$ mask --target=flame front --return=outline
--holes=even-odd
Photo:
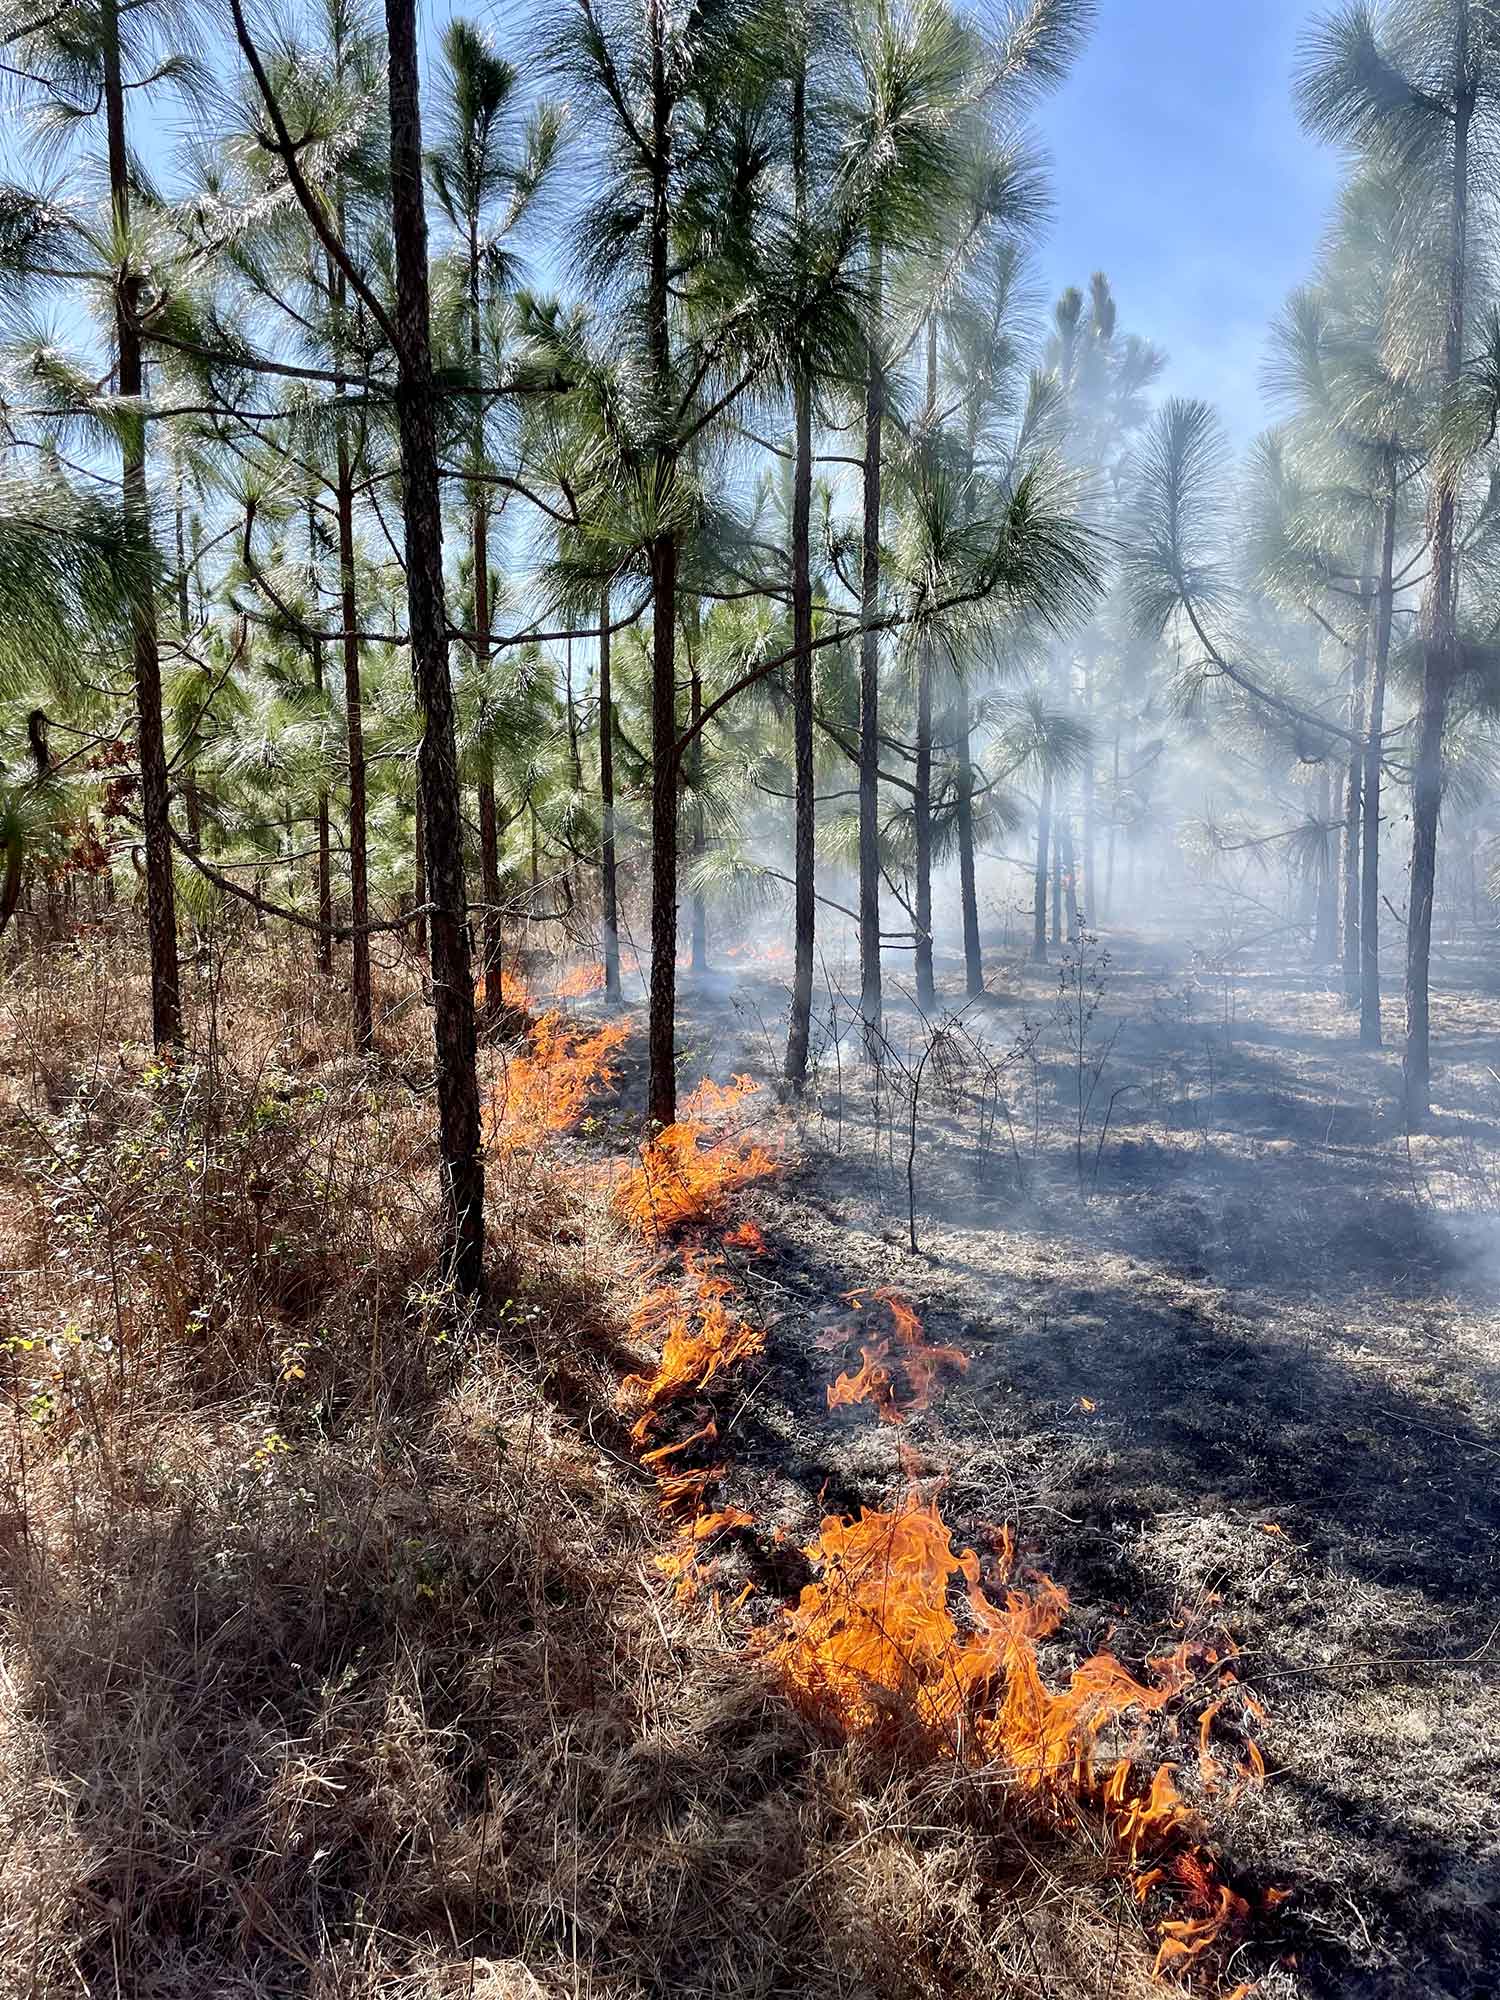
[[[765,1335],[732,1308],[733,1286],[721,1271],[722,1258],[699,1251],[689,1251],[684,1258],[685,1285],[662,1284],[646,1294],[632,1317],[632,1331],[639,1336],[661,1341],[660,1359],[652,1376],[630,1375],[621,1385],[621,1401],[641,1408],[631,1434],[637,1444],[646,1442],[663,1407],[703,1388],[724,1370],[762,1349]]]
[[[476,981],[475,990],[476,1003],[483,1005],[486,999],[487,981],[493,977],[498,985],[500,1006],[514,1015],[529,1016],[535,1011],[537,1002],[523,977],[503,965],[494,973],[482,976]]]
[[[618,1074],[613,1058],[630,1034],[627,1024],[582,1027],[553,1010],[540,1016],[527,1028],[525,1052],[511,1055],[490,1099],[491,1137],[512,1148],[532,1141],[542,1133],[569,1131],[577,1124],[591,1095],[612,1087]]]
[[[724,1087],[705,1080],[685,1101],[681,1116],[644,1143],[638,1165],[627,1172],[616,1189],[616,1207],[623,1218],[639,1232],[655,1241],[679,1228],[712,1220],[719,1214],[729,1194],[778,1170],[774,1156],[753,1139],[729,1135],[713,1141],[706,1121],[729,1114],[761,1086],[743,1074]]]
[[[578,965],[570,969],[556,985],[555,992],[558,998],[584,998],[603,990],[606,982],[603,964],[594,963]]]
[[[856,1373],[842,1372],[826,1390],[829,1409],[869,1402],[881,1422],[900,1424],[929,1407],[942,1369],[967,1372],[969,1358],[958,1348],[929,1342],[913,1306],[899,1294],[884,1287],[871,1292],[872,1299],[887,1310],[891,1324],[890,1336],[861,1346],[861,1367]],[[848,1294],[846,1301],[859,1308],[862,1302],[860,1294]]]
[[[1057,1815],[1088,1804],[1101,1812],[1113,1846],[1131,1868],[1159,1855],[1169,1859],[1136,1880],[1142,1900],[1160,1883],[1170,1884],[1189,1914],[1162,1924],[1158,1969],[1185,1970],[1248,1917],[1248,1905],[1219,1875],[1205,1847],[1203,1823],[1178,1789],[1172,1764],[1160,1765],[1143,1791],[1130,1756],[1120,1756],[1102,1781],[1094,1768],[1098,1742],[1110,1727],[1164,1708],[1191,1680],[1186,1645],[1165,1665],[1174,1668],[1153,1685],[1140,1681],[1110,1653],[1097,1652],[1074,1669],[1064,1690],[1049,1689],[1042,1678],[1037,1644],[1056,1632],[1069,1606],[1065,1589],[1047,1577],[1037,1577],[1029,1590],[1009,1589],[1002,1609],[984,1593],[976,1551],[957,1549],[936,1505],[911,1487],[895,1509],[826,1518],[806,1553],[818,1573],[777,1625],[758,1634],[759,1648],[797,1701],[848,1736],[915,1727],[933,1752],[1006,1769],[1022,1790]]]

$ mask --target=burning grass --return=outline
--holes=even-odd
[[[901,1739],[961,1767],[1002,1770],[1031,1808],[1063,1826],[1091,1813],[1140,1900],[1168,1899],[1157,1926],[1156,1973],[1190,1974],[1241,1934],[1250,1905],[1218,1872],[1200,1815],[1176,1785],[1176,1765],[1162,1760],[1144,1781],[1137,1766],[1142,1724],[1182,1696],[1207,1663],[1224,1686],[1198,1717],[1199,1774],[1206,1795],[1222,1789],[1227,1769],[1214,1741],[1235,1676],[1216,1651],[1195,1659],[1185,1643],[1141,1680],[1109,1652],[1098,1651],[1075,1666],[1064,1689],[1046,1685],[1038,1647],[1056,1637],[1070,1604],[1063,1586],[1041,1574],[1017,1586],[1009,1534],[996,1537],[1008,1583],[1002,1601],[985,1588],[977,1552],[958,1548],[936,1505],[912,1485],[896,1508],[828,1516],[805,1553],[816,1578],[752,1643],[798,1705],[843,1737]],[[696,1249],[685,1252],[683,1280],[654,1287],[635,1312],[632,1330],[662,1343],[656,1372],[626,1379],[621,1400],[637,1411],[632,1440],[644,1448],[665,1408],[705,1390],[723,1371],[760,1350],[764,1335],[740,1313],[722,1256]],[[929,1407],[945,1375],[968,1370],[962,1350],[930,1341],[911,1302],[887,1286],[844,1295],[855,1316],[824,1345],[861,1339],[861,1368],[841,1373],[826,1391],[829,1409],[868,1403],[882,1423],[899,1424]],[[640,1168],[616,1195],[616,1209],[650,1234],[717,1214],[729,1190],[775,1164],[723,1143],[704,1151],[703,1116],[732,1109],[750,1092],[748,1078],[729,1087],[701,1086],[681,1122],[647,1144]],[[725,1468],[684,1463],[696,1448],[718,1446],[718,1427],[712,1418],[686,1438],[641,1452],[658,1481],[663,1513],[678,1522],[675,1542],[655,1563],[679,1603],[720,1602],[713,1547],[726,1533],[757,1528],[746,1509],[708,1504]],[[764,1235],[751,1221],[723,1233],[721,1242],[765,1255]],[[1244,1738],[1235,1783],[1257,1782],[1264,1769],[1257,1746]],[[1107,1774],[1097,1767],[1102,1740],[1116,1744]],[[1242,1690],[1240,1718],[1260,1711]]]
[[[555,988],[556,997],[563,999],[573,999],[586,998],[604,990],[606,982],[604,965],[597,963],[584,963],[571,968],[558,982]]]
[[[506,965],[492,973],[483,975],[476,981],[475,992],[476,1003],[483,1008],[487,1005],[488,983],[492,979],[498,986],[499,1007],[503,1015],[516,1020],[529,1020],[536,1010],[537,1002],[524,977]]]
[[[583,1026],[552,1010],[533,1021],[526,1031],[524,1052],[510,1055],[490,1099],[490,1131],[492,1142],[512,1148],[530,1144],[543,1134],[569,1131],[578,1124],[591,1097],[613,1088],[619,1071],[614,1059],[630,1033],[626,1023]]]
[[[1104,1920],[1097,1873],[1064,1853],[1043,1870],[1013,1836],[999,1791],[975,1790],[1006,1667],[934,1506],[903,1529],[904,1569],[929,1575],[925,1611],[902,1613],[906,1665],[873,1652],[845,1702],[868,1702],[873,1721],[826,1735],[823,1707],[772,1646],[782,1691],[724,1644],[721,1580],[756,1536],[756,1520],[715,1487],[731,1478],[712,1416],[684,1417],[764,1337],[735,1294],[729,1259],[689,1249],[682,1278],[652,1287],[629,1315],[661,1365],[629,1385],[643,1484],[596,1442],[616,1392],[608,1339],[635,1277],[604,1196],[568,1184],[506,1133],[563,1130],[608,1070],[538,1023],[512,1064],[502,1140],[506,1271],[525,1335],[437,1337],[421,1303],[432,1231],[421,1106],[399,1121],[353,1089],[333,1120],[331,1060],[303,1098],[208,1077],[164,1124],[163,1091],[102,1092],[96,1078],[78,1132],[62,1113],[51,1136],[83,1145],[78,1214],[140,1159],[157,1217],[151,1255],[106,1274],[101,1255],[50,1256],[42,1233],[9,1253],[25,1284],[0,1284],[13,1338],[9,1417],[0,1426],[6,1516],[20,1524],[5,1615],[0,1989],[55,2000],[88,1989],[193,2000],[208,1990],[372,2000],[394,1992],[994,2000],[1030,1996],[1039,1953],[1055,2000],[1120,2000],[1141,1993],[1146,1957],[1137,1931]],[[1197,1851],[1154,1830],[1171,1802],[1110,1771],[1089,1802],[1113,1811],[1146,1896],[1172,1895],[1163,1935],[1190,1968],[1236,1917],[1205,1864],[1196,1904],[1186,1886]],[[1223,1687],[1200,1723],[1199,1750],[1233,1788],[1234,1697]],[[326,1192],[319,1224],[299,1235],[276,1219],[304,1197],[286,1162],[305,1149]],[[888,1725],[945,1754],[925,1769],[867,1753]],[[194,1250],[210,1144],[224,1213]],[[1060,1776],[1026,1795],[1083,1805]],[[38,1180],[37,1231],[64,1229]],[[854,1548],[829,1545],[829,1571],[853,1577]],[[969,1699],[940,1693],[961,1658]],[[773,1627],[790,1648],[802,1603]]]
[[[711,1222],[721,1214],[729,1194],[777,1172],[778,1162],[770,1151],[750,1136],[715,1132],[712,1125],[736,1111],[761,1086],[749,1075],[739,1075],[723,1086],[704,1080],[685,1101],[679,1118],[645,1141],[637,1164],[623,1175],[614,1194],[617,1212],[637,1232],[655,1242],[683,1228]]]
[[[645,1340],[660,1343],[660,1359],[652,1375],[629,1375],[621,1385],[621,1402],[639,1410],[631,1435],[638,1446],[648,1441],[663,1409],[708,1387],[721,1373],[764,1348],[764,1331],[744,1318],[734,1303],[735,1289],[718,1256],[700,1250],[685,1254],[683,1282],[658,1285],[645,1294],[631,1317],[632,1333]]]
[[[1179,1912],[1160,1921],[1156,1971],[1185,1972],[1235,1939],[1251,1914],[1248,1901],[1221,1878],[1200,1817],[1177,1787],[1174,1764],[1162,1762],[1144,1784],[1127,1739],[1103,1778],[1098,1771],[1099,1746],[1183,1695],[1204,1663],[1185,1645],[1168,1659],[1152,1662],[1153,1681],[1141,1681],[1110,1653],[1097,1652],[1074,1667],[1066,1687],[1054,1691],[1044,1680],[1037,1647],[1056,1634],[1068,1609],[1067,1592],[1048,1576],[1008,1586],[1001,1604],[985,1589],[976,1550],[957,1548],[936,1504],[912,1486],[894,1509],[828,1516],[805,1554],[818,1572],[794,1606],[757,1636],[760,1653],[800,1705],[842,1735],[911,1737],[926,1754],[1003,1771],[1035,1806],[1065,1825],[1084,1808],[1096,1813],[1140,1900],[1163,1891]],[[1258,1749],[1247,1737],[1238,1782],[1255,1782],[1264,1770]],[[1222,1694],[1200,1719],[1200,1749],[1223,1705]],[[1206,1663],[1233,1681],[1232,1669],[1211,1651]],[[1210,1757],[1215,1782],[1224,1767]]]
[[[869,1294],[874,1305],[882,1309],[890,1322],[887,1335],[861,1342],[861,1366],[857,1372],[842,1372],[826,1390],[829,1409],[871,1403],[880,1422],[898,1425],[929,1407],[943,1370],[966,1373],[969,1358],[956,1347],[930,1342],[911,1303],[890,1288],[877,1288]],[[866,1329],[861,1292],[845,1294],[845,1300],[860,1316],[851,1327],[836,1330],[824,1344],[837,1344]]]

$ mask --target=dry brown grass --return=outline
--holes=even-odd
[[[104,932],[72,951],[12,966],[0,991],[0,1118],[6,1168],[0,1308],[0,1531],[5,1591],[0,1713],[0,1994],[26,2000],[90,1994],[158,2000],[735,1996],[1127,1995],[1143,1989],[1150,1951],[1128,1899],[1086,1851],[1032,1853],[995,1788],[955,1772],[910,1772],[816,1738],[713,1619],[671,1606],[650,1563],[660,1537],[651,1485],[627,1458],[613,1400],[633,1275],[602,1198],[584,1198],[564,1162],[508,1158],[493,1176],[496,1304],[484,1323],[453,1334],[426,1293],[432,1225],[422,1014],[391,980],[384,1056],[368,1067],[343,1057],[340,1009],[291,950],[264,944],[206,975],[195,998],[192,1051],[179,1076],[155,1075],[141,1045],[142,995],[117,975],[135,945]]]

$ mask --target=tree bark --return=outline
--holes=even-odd
[[[1352,1008],[1358,1006],[1361,974],[1360,941],[1360,849],[1362,829],[1361,810],[1364,752],[1360,745],[1351,745],[1345,781],[1342,843],[1342,958],[1345,1004]],[[1367,539],[1362,567],[1359,600],[1361,613],[1358,637],[1350,658],[1348,721],[1351,731],[1362,736],[1365,726],[1369,640],[1373,606],[1373,594],[1370,573],[1374,557],[1373,534]]]
[[[492,1029],[499,1024],[503,1010],[500,973],[503,957],[503,927],[500,906],[498,812],[492,751],[487,746],[482,754],[478,787],[481,893],[485,908],[480,922],[482,1001],[485,1024]],[[488,491],[482,478],[475,478],[471,514],[471,556],[473,571],[476,670],[483,676],[489,664],[491,612],[488,561]],[[476,210],[469,215],[469,269],[470,357],[475,379],[479,380],[482,348],[481,331],[479,216]],[[484,441],[482,404],[476,398],[472,444],[476,472],[481,471]]]
[[[933,665],[931,647],[923,640],[918,654],[914,787],[915,894],[914,898],[915,982],[918,1007],[929,1014],[935,1006],[932,917],[932,833]],[[926,342],[926,421],[930,427],[935,418],[937,398],[937,322],[935,312],[928,315]]]
[[[693,654],[690,670],[690,721],[694,730],[691,752],[691,774],[693,797],[691,849],[695,865],[700,863],[706,850],[706,823],[701,791],[703,775],[703,739],[699,725],[702,712],[702,683],[699,671],[695,630]],[[707,971],[706,942],[706,908],[702,890],[695,882],[690,905],[690,965],[696,975]],[[697,622],[695,614],[692,621],[695,628]]]
[[[971,726],[967,687],[959,686],[956,707],[957,798],[956,816],[959,857],[961,912],[965,968],[965,996],[975,999],[984,993],[977,897],[973,815],[974,776],[971,755]]]
[[[880,946],[879,772],[879,636],[873,624],[878,614],[883,427],[885,391],[881,342],[882,266],[879,242],[872,244],[869,289],[870,330],[867,351],[863,477],[863,538],[861,582],[860,715],[858,779],[859,809],[858,873],[858,915],[862,1016],[867,1051],[873,1056],[879,1045],[882,1010]]]
[[[1412,775],[1412,851],[1407,923],[1406,1002],[1406,1044],[1403,1067],[1404,1105],[1408,1130],[1424,1127],[1431,1115],[1430,1014],[1430,952],[1442,777],[1442,743],[1449,695],[1457,661],[1455,545],[1456,479],[1452,469],[1440,465],[1429,505],[1429,576],[1422,609],[1423,679]],[[1462,374],[1467,247],[1469,130],[1476,99],[1469,52],[1469,0],[1457,0],[1453,72],[1455,80],[1447,313],[1444,362],[1445,391],[1451,395]]]
[[[1053,782],[1050,771],[1043,774],[1039,805],[1034,887],[1032,962],[1047,963],[1047,905],[1048,855],[1051,821]]]
[[[389,68],[391,204],[400,354],[396,397],[403,487],[409,635],[416,700],[424,724],[418,762],[431,918],[432,979],[445,1273],[462,1299],[481,1299],[484,1282],[484,1178],[481,1152],[475,1011],[462,853],[462,814],[447,636],[431,346],[415,0],[386,0]]]
[[[336,503],[340,580],[340,606],[349,785],[348,825],[352,928],[350,1001],[353,1046],[359,1054],[369,1053],[374,1045],[369,916],[366,759],[364,745],[353,517],[353,473],[345,412],[341,409],[337,418]],[[344,279],[336,279],[336,289],[342,302]]]
[[[1379,948],[1380,906],[1379,873],[1383,710],[1393,619],[1396,498],[1394,461],[1387,466],[1387,488],[1382,511],[1380,571],[1375,604],[1375,641],[1371,672],[1362,793],[1362,827],[1360,1038],[1362,1047],[1379,1048],[1382,1042]]]
[[[1319,768],[1316,810],[1320,831],[1318,853],[1314,951],[1315,962],[1326,965],[1336,960],[1338,943],[1338,883],[1330,855],[1329,824],[1332,802],[1332,785],[1326,760]]]
[[[648,1014],[648,1115],[663,1126],[675,1121],[676,1095],[675,1056],[675,998],[677,935],[677,849],[679,806],[676,776],[675,613],[677,586],[677,548],[674,536],[666,535],[653,540],[650,559],[653,594],[651,865],[651,963]]]
[[[315,888],[319,927],[316,946],[316,966],[321,976],[331,978],[334,971],[330,812],[328,784],[320,772],[316,807],[317,855]],[[311,600],[311,621],[315,627],[321,622],[321,597],[318,574],[315,511],[310,500],[307,517],[308,539],[308,577]],[[310,643],[310,660],[315,691],[321,697],[325,691],[326,681],[322,638],[314,637]]]
[[[622,999],[618,923],[618,899],[613,750],[613,718],[611,660],[610,593],[607,585],[601,599],[599,638],[599,700],[598,739],[601,801],[602,943],[606,1000],[617,1005]]]
[[[122,448],[122,492],[124,523],[137,567],[132,606],[132,654],[142,815],[153,1044],[160,1051],[177,1047],[183,1036],[170,822],[170,797],[164,730],[148,492],[141,342],[136,326],[141,280],[129,269],[129,250],[118,288],[115,318],[118,393],[129,409]],[[110,193],[118,233],[127,240],[130,218],[130,180],[117,0],[103,0],[103,69]]]
[[[13,824],[4,842],[4,871],[0,883],[0,940],[3,935],[20,901],[24,868],[24,842],[19,824]]]
[[[331,978],[334,970],[333,949],[333,916],[329,795],[327,784],[320,779],[317,800],[317,864],[316,893],[319,928],[316,951],[317,970],[326,978]],[[321,696],[325,685],[322,640],[312,640],[312,663],[315,688]]]
[[[654,536],[648,548],[653,604],[651,703],[652,747],[651,826],[651,960],[648,1002],[648,1116],[663,1126],[674,1122],[676,1107],[675,1014],[678,901],[678,774],[675,666],[678,565],[677,535],[670,529]],[[647,336],[651,373],[663,409],[672,391],[669,271],[670,233],[671,111],[667,65],[666,0],[647,0],[651,71],[650,212],[648,225]],[[666,510],[677,475],[677,447],[669,440],[658,449],[654,471],[657,505]]]
[[[811,506],[813,473],[811,384],[805,369],[799,372],[794,392],[794,459],[791,530],[791,590],[794,657],[791,669],[794,782],[794,968],[785,1069],[786,1082],[794,1096],[805,1092],[808,1073],[816,924],[814,705],[811,563]],[[806,144],[806,54],[802,51],[793,83],[793,170],[798,219],[806,214],[807,161]]]

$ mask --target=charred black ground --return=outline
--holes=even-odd
[[[912,1009],[891,1017],[886,1075],[825,1046],[815,1104],[803,1109],[788,1171],[751,1200],[772,1250],[742,1281],[772,1335],[764,1363],[719,1401],[733,1465],[727,1496],[804,1540],[823,1511],[890,1503],[905,1481],[897,1441],[947,1481],[943,1510],[960,1537],[1009,1523],[1026,1559],[1065,1582],[1075,1602],[1068,1639],[1141,1660],[1183,1630],[1222,1626],[1241,1646],[1240,1672],[1267,1702],[1270,1781],[1215,1825],[1231,1866],[1296,1891],[1252,1954],[1265,1996],[1488,1995],[1500,1957],[1500,1753],[1493,1720],[1500,1661],[1500,1322],[1500,1106],[1488,971],[1452,953],[1438,1012],[1447,1060],[1435,1133],[1409,1142],[1398,1113],[1398,1058],[1362,1052],[1341,995],[1328,979],[1242,964],[1227,978],[1160,938],[1084,940],[1061,968],[1013,968],[980,1006],[954,1007],[920,1098],[913,1175],[919,1255],[910,1253],[907,1174],[911,1074],[930,1033]],[[932,1338],[963,1348],[971,1370],[901,1430],[825,1406],[839,1358],[814,1344],[850,1290],[880,1283],[909,1296]],[[763,1026],[784,1002],[776,983],[744,976],[704,984],[692,1002],[687,1069],[768,1071]],[[1078,1144],[1076,995],[1078,966],[1099,1002],[1085,1030],[1085,1086],[1102,1060]],[[1004,1073],[1009,1115],[992,1134],[982,1054],[1008,1050],[1029,1041]]]

